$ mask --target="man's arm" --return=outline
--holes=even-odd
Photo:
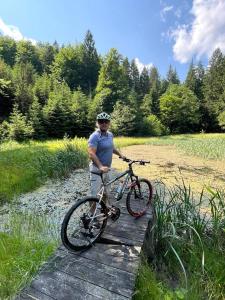
[[[114,146],[113,151],[113,153],[121,157],[121,158],[125,158],[126,157],[119,152],[121,151],[118,151]]]
[[[108,172],[109,170],[110,169],[106,166],[103,166],[96,155],[96,153],[97,149],[93,147],[90,147],[89,145],[88,150],[89,158],[91,159],[100,170],[104,172]]]

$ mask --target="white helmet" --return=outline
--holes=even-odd
[[[96,119],[98,120],[102,119],[103,120],[110,120],[111,119],[110,115],[104,112],[103,112],[99,114],[98,114]]]

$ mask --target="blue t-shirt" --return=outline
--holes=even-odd
[[[108,131],[105,133],[101,133],[101,131],[99,130],[97,130],[91,134],[88,141],[88,145],[97,149],[96,154],[96,155],[103,166],[107,166],[110,167],[112,162],[113,148],[114,148],[113,139],[113,135],[112,133]]]

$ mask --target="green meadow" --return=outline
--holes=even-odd
[[[136,291],[133,299],[223,299],[225,276],[224,254],[225,246],[225,199],[223,190],[217,191],[209,188],[195,198],[190,187],[184,183],[168,189],[169,198],[162,194],[156,194],[154,201],[157,219],[154,229],[155,250],[154,258],[149,264],[143,259],[136,282]],[[88,163],[88,158],[86,150],[87,140],[82,138],[55,140],[42,142],[32,141],[26,143],[8,142],[0,144],[0,205],[8,204],[13,205],[17,195],[34,190],[45,183],[47,179],[55,179],[67,177],[73,169],[87,167]],[[8,228],[0,234],[0,298],[9,299],[31,280],[41,266],[55,250],[59,242],[54,228],[49,229],[48,220],[43,216],[38,218],[31,215],[11,214]],[[125,155],[128,146],[137,145],[137,155],[139,145],[151,146],[174,147],[180,152],[191,157],[224,163],[225,157],[225,134],[189,134],[160,137],[144,138],[120,137],[115,139],[116,146],[121,148]],[[207,199],[210,221],[202,212],[203,199]],[[144,158],[147,153],[138,153]],[[49,232],[45,233],[48,227]]]

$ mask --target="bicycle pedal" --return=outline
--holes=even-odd
[[[116,222],[115,221],[120,217],[120,209],[118,207],[112,206],[111,212],[112,212],[111,217],[112,221]],[[116,211],[113,212],[114,209]]]

